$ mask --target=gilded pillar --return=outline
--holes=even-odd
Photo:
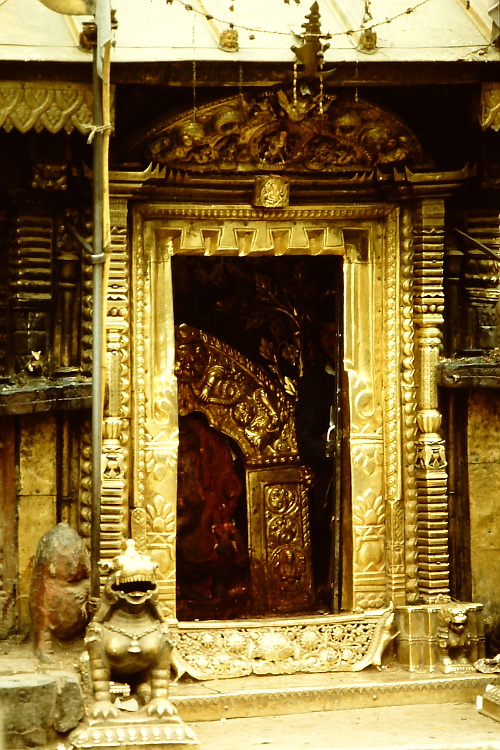
[[[131,515],[132,535],[140,549],[146,551],[158,565],[157,574],[160,602],[167,616],[175,616],[176,587],[175,582],[175,540],[176,536],[178,412],[177,384],[174,372],[175,347],[171,274],[172,240],[156,232],[152,222],[144,222],[138,211],[136,217],[137,241],[134,246],[133,271],[133,286],[135,294],[133,351],[134,373],[134,387],[132,393],[134,459],[132,510]]]
[[[444,248],[444,200],[421,200],[415,211],[414,238],[414,312],[416,353],[417,399],[416,481],[418,500],[418,561],[420,592],[425,602],[433,602],[440,596],[449,596],[449,581],[447,467],[444,441],[440,432],[442,416],[438,406],[436,371],[441,346],[444,303],[443,276]]]
[[[110,202],[111,250],[105,297],[105,350],[107,398],[104,407],[102,450],[101,521],[101,559],[109,561],[122,551],[123,540],[129,535],[129,493],[130,391],[129,348],[129,261],[127,243],[127,200],[114,198]]]
[[[352,498],[352,603],[354,609],[368,609],[384,606],[388,599],[386,551],[386,515],[387,511],[384,488],[384,438],[382,400],[381,396],[384,365],[384,347],[375,347],[376,330],[382,330],[383,324],[380,312],[383,306],[380,285],[376,282],[382,275],[382,244],[374,241],[374,237],[367,231],[364,244],[367,250],[346,242],[344,265],[344,366],[346,370],[349,392],[349,421],[350,471]]]
[[[418,601],[419,594],[418,579],[417,539],[418,527],[418,493],[415,472],[417,425],[416,418],[417,406],[415,386],[415,356],[413,311],[414,301],[414,262],[413,223],[411,211],[405,207],[401,212],[400,227],[401,257],[401,275],[400,306],[402,321],[401,380],[403,475],[404,516],[404,545],[406,596],[407,603],[414,604]]]

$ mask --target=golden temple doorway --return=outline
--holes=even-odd
[[[285,90],[265,96],[236,97],[201,107],[194,123],[192,112],[154,126],[138,138],[132,156],[152,162],[143,172],[110,173],[112,240],[107,319],[109,404],[104,418],[102,512],[114,522],[102,526],[101,551],[112,557],[125,529],[158,564],[160,597],[166,616],[179,621],[177,646],[189,674],[199,678],[307,671],[358,670],[379,660],[382,645],[390,640],[392,619],[397,616],[402,663],[436,660],[433,629],[449,585],[446,459],[435,374],[441,343],[445,197],[467,178],[468,172],[433,173],[419,144],[405,123],[373,104],[347,94],[325,95],[322,110],[314,98],[295,109]],[[342,474],[342,594],[336,614],[315,612],[312,591],[307,467],[299,460],[294,426],[293,351],[277,329],[258,331],[255,318],[260,294],[275,294],[266,277],[284,268],[290,282],[301,262],[338,269],[319,273],[339,301],[342,351],[338,364],[343,410],[340,433]],[[201,447],[227,469],[225,485],[200,468]],[[212,499],[206,504],[185,478],[189,465]],[[202,517],[211,545],[198,544],[192,524]],[[198,574],[206,562],[211,571],[205,580]],[[241,290],[253,276],[253,290]],[[425,641],[413,639],[416,627]]]
[[[147,425],[148,440],[143,459],[150,462],[148,495],[155,498],[156,507],[146,501],[151,513],[177,494],[178,420],[196,412],[204,415],[207,427],[234,441],[245,469],[248,546],[250,553],[250,578],[258,588],[262,614],[298,614],[311,609],[311,583],[307,504],[308,470],[299,462],[294,432],[294,397],[286,391],[287,375],[280,378],[210,332],[191,325],[175,326],[173,270],[180,257],[187,258],[182,273],[193,280],[193,262],[235,259],[246,265],[265,257],[286,262],[300,257],[318,263],[337,263],[343,278],[343,364],[347,411],[345,425],[345,475],[350,477],[350,492],[343,487],[344,519],[349,519],[344,533],[342,610],[382,608],[390,602],[391,588],[404,594],[404,516],[401,498],[405,453],[398,441],[401,400],[400,346],[396,325],[402,327],[404,311],[396,297],[400,267],[396,259],[399,247],[398,209],[384,205],[274,210],[268,211],[227,207],[212,209],[147,204],[135,210],[136,246],[134,277],[136,326],[141,325],[141,335],[135,338],[134,360],[149,373],[144,383],[151,392],[134,391],[137,423]],[[167,555],[158,553],[158,561],[165,571],[163,595],[175,604],[175,511],[172,507],[172,533]],[[134,535],[149,535],[137,497],[132,517]]]

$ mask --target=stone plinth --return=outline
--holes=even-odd
[[[438,602],[434,604],[415,606],[398,607],[395,612],[396,618],[397,642],[397,656],[398,662],[412,671],[420,669],[432,671],[440,667],[443,656],[443,650],[439,645],[443,625],[441,615],[443,609],[454,606],[453,602]],[[467,633],[468,645],[464,648],[464,652],[473,672],[472,664],[484,655],[484,634],[482,614],[482,605],[477,603],[460,604],[467,610]]]
[[[161,719],[150,717],[141,710],[128,715],[124,714],[117,719],[99,720],[91,720],[71,734],[69,739],[73,747],[80,749],[92,748],[92,750],[144,750],[144,748],[154,746],[156,750],[163,748],[180,750],[189,748],[198,747],[199,743],[193,731],[183,723],[181,719],[176,715]]]

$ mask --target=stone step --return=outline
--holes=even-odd
[[[460,675],[445,675],[437,673],[411,673],[399,667],[384,668],[380,671],[370,668],[357,673],[299,674],[280,676],[251,676],[240,678],[215,680],[198,683],[194,681],[174,683],[170,689],[170,698],[177,708],[180,716],[185,722],[215,721],[223,719],[286,715],[325,711],[423,704],[449,703],[475,701],[477,695],[483,693],[487,684],[500,685],[500,675],[487,675],[474,672]]]

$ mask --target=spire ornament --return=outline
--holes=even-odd
[[[300,64],[304,66],[301,77],[306,78],[315,78],[319,76],[323,66],[324,54],[330,45],[322,43],[322,40],[331,38],[330,34],[321,34],[319,6],[317,2],[314,2],[310,9],[310,13],[306,17],[307,20],[301,25],[305,33],[298,35],[302,42],[302,47],[292,46],[291,49],[295,54]]]

